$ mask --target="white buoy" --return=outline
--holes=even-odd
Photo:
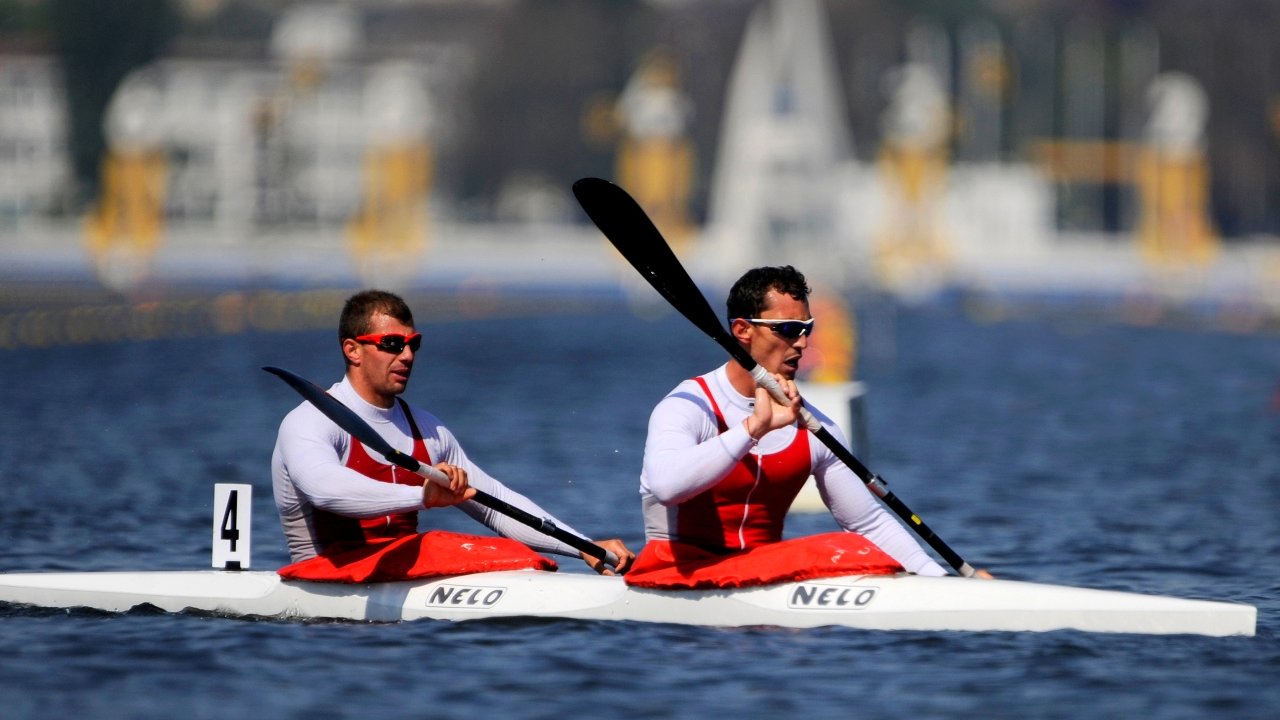
[[[863,402],[866,394],[865,384],[858,381],[829,383],[803,382],[797,384],[802,397],[837,423],[843,435],[841,439],[859,459],[865,460],[866,448],[866,426]],[[819,512],[827,509],[820,496],[814,479],[810,477],[790,508],[790,512]]]

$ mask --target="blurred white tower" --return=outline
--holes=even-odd
[[[814,0],[776,0],[759,5],[750,17],[729,86],[712,184],[708,223],[700,251],[704,256],[698,266],[722,281],[730,281],[748,267],[765,264],[793,263],[824,283],[839,284],[844,271],[839,252],[842,230],[839,226],[840,168],[851,156],[851,141],[833,51],[821,2]]]

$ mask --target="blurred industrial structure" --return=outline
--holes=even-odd
[[[990,0],[896,2],[892,0],[538,0],[299,3],[264,0],[186,0],[167,3],[183,20],[155,58],[132,66],[112,88],[98,122],[102,147],[89,177],[74,159],[85,154],[83,106],[68,102],[71,70],[58,26],[85,0],[0,0],[0,277],[90,278],[123,292],[155,282],[321,285],[356,281],[402,286],[445,281],[462,284],[616,282],[619,266],[572,203],[569,185],[584,174],[611,177],[634,193],[701,278],[718,283],[756,262],[794,262],[836,293],[872,287],[915,299],[956,287],[992,298],[1039,295],[1108,297],[1145,308],[1207,304],[1228,309],[1241,328],[1265,326],[1280,315],[1280,152],[1280,56],[1268,38],[1280,25],[1280,5],[1264,2]],[[104,5],[128,14],[132,1]]]

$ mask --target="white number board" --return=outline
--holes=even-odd
[[[214,492],[212,546],[212,566],[217,569],[243,570],[250,568],[251,548],[251,510],[252,486],[248,484],[217,483]]]

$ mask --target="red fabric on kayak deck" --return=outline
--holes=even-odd
[[[647,543],[623,579],[631,586],[666,589],[740,588],[845,575],[878,575],[902,572],[904,568],[870,541],[855,533],[835,532],[771,543],[740,552],[719,554],[682,542],[658,540]]]
[[[502,537],[483,537],[443,531],[430,531],[392,539],[380,539],[356,546],[336,547],[319,556],[283,567],[277,571],[284,579],[349,583],[384,582],[493,571],[523,569],[556,570],[558,566],[554,561],[538,554],[519,542]]]

